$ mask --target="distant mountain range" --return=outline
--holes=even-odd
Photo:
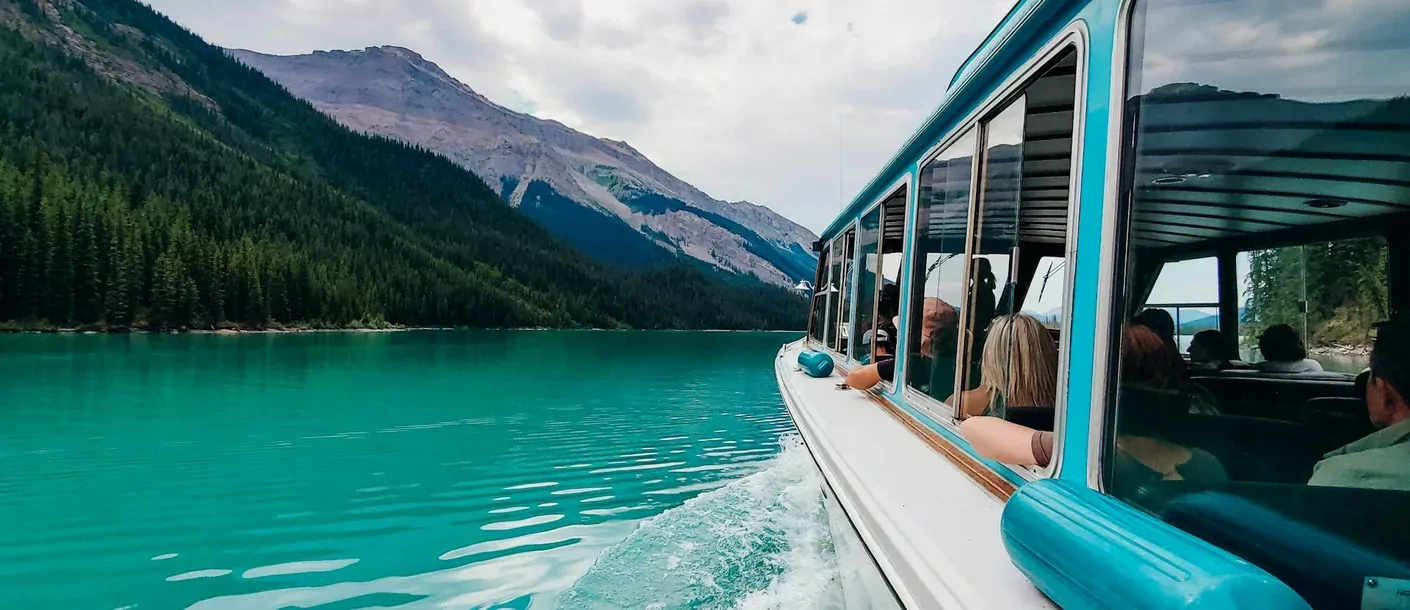
[[[648,269],[627,269],[593,260],[504,202],[498,177],[492,184],[443,156],[391,138],[352,131],[270,79],[135,0],[0,0],[0,330],[69,328],[122,330],[239,329],[417,326],[776,329],[801,328],[807,303],[789,290],[753,281],[721,281],[720,274],[654,246],[666,259]],[[413,64],[409,55],[387,87],[427,93],[403,96],[409,105],[437,105],[452,85]],[[509,189],[522,204],[553,201],[557,185],[573,183],[572,173],[541,167],[512,174],[529,178]],[[717,227],[708,214],[748,220],[760,231],[770,231],[769,216],[754,206],[724,204],[675,213]],[[777,220],[780,228],[756,238],[758,248],[793,234],[792,226]],[[601,238],[625,243],[641,234],[612,217],[624,230]],[[776,280],[784,273],[756,260],[752,269]],[[572,147],[543,132],[545,150]],[[546,153],[522,158],[545,164],[563,155]],[[504,147],[531,146],[526,138],[505,138]],[[697,233],[728,241],[716,230]]]
[[[594,258],[629,267],[649,267],[680,257],[696,260],[714,268],[784,286],[813,276],[816,260],[810,250],[815,234],[760,205],[719,201],[665,171],[625,142],[596,138],[563,125],[496,105],[412,50],[390,45],[351,51],[319,51],[308,55],[276,56],[232,48],[230,55],[262,72],[351,129],[402,140],[439,153],[475,172],[498,189],[507,201]]]

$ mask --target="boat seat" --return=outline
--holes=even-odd
[[[1217,457],[1232,481],[1244,481],[1305,483],[1311,475],[1313,467],[1323,454],[1341,445],[1321,432],[1298,423],[1262,418],[1225,415],[1188,415],[1166,433],[1167,440],[1207,451]]]
[[[1370,422],[1367,408],[1364,400],[1357,398],[1333,397],[1311,398],[1305,402],[1298,415],[1297,421],[1313,429],[1320,431],[1335,441],[1336,446],[1342,446],[1374,432],[1375,428]]]
[[[1329,397],[1344,398],[1355,398],[1355,385],[1351,376],[1335,373],[1312,375],[1269,374],[1247,371],[1222,371],[1218,372],[1203,372],[1191,378],[1192,383],[1206,390],[1217,399],[1223,413],[1230,415],[1278,419],[1296,421],[1299,410],[1308,399]]]
[[[1298,592],[1314,608],[1363,608],[1362,591],[1368,577],[1410,580],[1410,518],[1410,492],[1284,484],[1234,483],[1212,485],[1178,481],[1149,484],[1137,490],[1134,501],[1159,516],[1162,520],[1241,557],[1271,573]]]

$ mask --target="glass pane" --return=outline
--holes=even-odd
[[[821,342],[823,339],[823,333],[826,326],[826,298],[822,295],[817,293],[812,299],[810,310],[809,335],[811,339]]]
[[[838,308],[840,300],[843,256],[841,253],[840,240],[836,240],[829,248],[829,262],[827,283],[818,291],[826,301],[826,323],[824,327],[824,343],[829,347],[835,346],[837,335],[838,320],[840,319]]]
[[[1026,294],[1020,311],[1037,319],[1047,328],[1054,330],[1061,329],[1064,319],[1064,302],[1066,283],[1066,259],[1050,256],[1040,258],[1033,281]]]
[[[1387,276],[1387,247],[1383,237],[1364,238],[1248,252],[1239,256],[1239,270],[1242,290],[1241,351],[1244,361],[1260,363],[1262,368],[1273,370],[1280,367],[1269,360],[1298,361],[1298,350],[1289,353],[1274,340],[1262,341],[1269,328],[1281,324],[1288,325],[1302,344],[1302,356],[1316,362],[1325,371],[1357,373],[1369,366],[1368,350],[1373,334],[1373,325],[1389,315]],[[1268,346],[1274,358],[1262,348]]]
[[[1375,598],[1371,578],[1399,590],[1410,577],[1410,541],[1406,537],[1404,510],[1410,503],[1410,410],[1402,397],[1410,395],[1410,325],[1400,320],[1375,328],[1389,316],[1389,293],[1410,280],[1398,262],[1398,246],[1372,234],[1402,235],[1410,197],[1410,3],[1308,0],[1137,0],[1132,17],[1124,142],[1135,157],[1121,160],[1126,243],[1120,303],[1146,302],[1145,276],[1190,252],[1246,252],[1235,259],[1242,293],[1238,341],[1260,370],[1219,371],[1186,377],[1164,342],[1145,327],[1122,319],[1119,360],[1112,370],[1105,476],[1112,494],[1266,570],[1319,609],[1393,606]],[[1170,299],[1180,306],[1199,296],[1197,287],[1175,285]],[[1194,312],[1172,306],[1184,333]],[[1332,366],[1332,356],[1362,359]],[[1358,380],[1356,372],[1369,361],[1372,371]]]
[[[921,170],[918,194],[912,288],[908,321],[906,376],[908,385],[938,400],[947,400],[954,392],[959,329],[957,303],[961,303],[966,285],[964,273],[964,255],[969,212],[971,177],[976,139],[972,130],[951,145]]]
[[[1014,313],[1013,261],[1018,253],[1019,200],[1023,163],[1024,98],[1020,98],[985,125],[986,149],[982,169],[982,199],[973,230],[974,244],[970,269],[968,297],[964,307],[965,371],[962,387],[967,390],[956,397],[961,417],[988,414],[1001,416],[1010,359],[1001,355],[1014,353],[1013,345],[990,346],[989,363],[996,366],[1003,362],[1002,370],[984,371],[990,326],[997,317]],[[1007,332],[1005,337],[995,339],[1005,342],[1017,341],[1017,335]]]
[[[879,338],[889,339],[889,334],[882,332],[878,334],[874,308],[876,304],[876,295],[878,287],[879,245],[881,218],[881,205],[862,218],[858,229],[855,261],[859,268],[858,284],[856,302],[856,327],[860,339],[852,344],[850,358],[863,363],[873,362],[873,343]]]
[[[877,358],[894,356],[899,338],[896,323],[900,310],[901,301],[899,289],[899,277],[903,258],[898,244],[896,252],[883,252],[880,261],[882,284],[880,288],[877,307],[878,313],[878,325],[889,334],[889,340],[877,344]]]
[[[831,345],[833,349],[842,354],[846,354],[848,349],[849,335],[852,312],[851,306],[854,289],[852,271],[852,249],[854,237],[854,233],[850,231],[837,239],[834,246],[840,260],[839,280],[836,284],[839,291],[838,308],[835,320],[835,340]]]

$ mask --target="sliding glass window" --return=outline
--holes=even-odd
[[[872,362],[873,344],[877,337],[876,302],[878,283],[880,233],[882,208],[879,204],[871,211],[863,216],[860,221],[857,236],[855,263],[858,267],[856,307],[856,327],[858,334],[858,340],[852,343],[849,357],[853,360],[866,364]]]
[[[966,248],[973,164],[976,139],[971,130],[948,146],[922,168],[919,183],[914,252],[908,320],[908,335],[905,371],[906,385],[942,402],[955,392],[959,321],[956,304],[962,303],[965,286],[964,255]]]

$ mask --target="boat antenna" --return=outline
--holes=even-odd
[[[1061,262],[1050,262],[1049,267],[1043,278],[1038,298],[1041,301],[1049,279],[1054,276],[1057,272],[1062,270],[1065,265],[1065,261]]]

